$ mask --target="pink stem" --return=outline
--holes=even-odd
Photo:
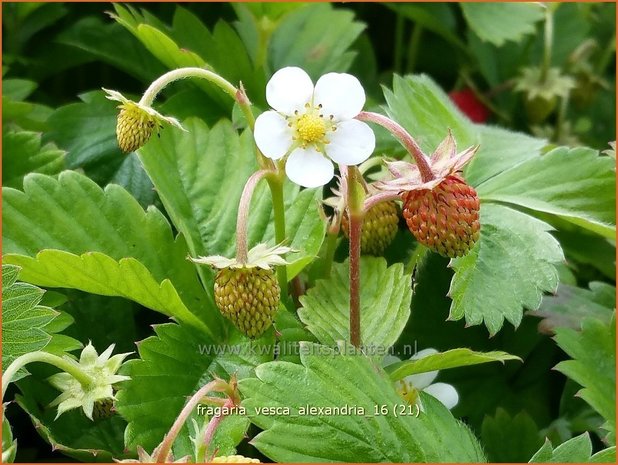
[[[361,112],[356,117],[358,120],[375,123],[385,128],[401,141],[405,147],[415,160],[422,178],[423,182],[428,182],[435,178],[428,159],[413,137],[400,125],[389,118],[380,114],[372,112]]]
[[[397,200],[401,198],[397,192],[388,191],[384,191],[376,194],[366,199],[364,203],[364,211],[367,212],[376,205],[380,203],[388,201]]]
[[[254,173],[247,181],[242,192],[238,212],[236,230],[236,258],[239,263],[246,263],[248,260],[248,219],[252,196],[255,188],[261,179],[270,172],[266,170],[259,170]]]
[[[221,384],[221,380],[216,379],[205,385],[196,392],[189,400],[178,416],[170,429],[159,446],[155,449],[156,453],[154,458],[156,463],[166,463],[167,459],[170,454],[173,444],[184,424],[195,408],[207,394]]]
[[[208,447],[211,443],[215,432],[219,425],[225,417],[226,415],[220,414],[222,415],[217,415],[211,418],[204,434],[203,443]],[[236,404],[234,404],[233,400],[228,398],[223,406],[223,410],[232,408]]]

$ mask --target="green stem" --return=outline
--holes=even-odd
[[[408,50],[407,63],[407,73],[413,73],[415,68],[421,41],[422,36],[424,29],[418,22],[414,26],[411,36]]]
[[[269,176],[267,179],[271,193],[273,208],[275,232],[275,239],[277,244],[283,243],[286,239],[285,216],[285,209],[283,193],[284,180],[282,172],[275,176]],[[288,283],[287,276],[287,270],[286,266],[279,266],[277,269],[278,280],[282,295],[287,296]]]
[[[561,98],[560,106],[558,114],[556,120],[556,124],[554,132],[554,142],[559,143],[561,139],[563,134],[564,124],[566,117],[568,107],[569,99],[568,93],[565,97]]]
[[[244,91],[241,84],[239,89],[219,75],[206,69],[195,67],[180,68],[167,72],[152,82],[141,98],[138,104],[150,107],[159,93],[168,85],[173,82],[181,79],[190,78],[197,78],[204,79],[216,85],[238,103],[246,118],[250,128],[253,129],[255,120],[251,108],[251,104]]]
[[[551,64],[553,41],[553,8],[546,4],[545,9],[544,40],[544,46],[543,61],[541,71],[541,82],[545,83]]]
[[[326,239],[326,249],[325,254],[323,260],[321,274],[322,278],[328,278],[330,275],[338,242],[338,232],[334,233],[330,231],[328,231]]]
[[[349,223],[349,263],[350,297],[349,321],[350,327],[350,342],[355,348],[360,348],[361,344],[360,305],[360,264],[362,227],[364,216],[364,209],[363,207],[365,194],[363,186],[358,179],[361,175],[356,167],[350,166],[347,170],[347,203]]]
[[[80,368],[78,364],[53,354],[40,351],[25,354],[17,358],[11,363],[2,376],[2,397],[3,399],[9,384],[12,380],[17,372],[28,364],[35,362],[41,362],[50,364],[71,375],[85,388],[94,383],[94,379]]]
[[[607,45],[604,49],[600,57],[596,67],[596,71],[598,75],[602,75],[605,71],[612,59],[615,55],[616,47],[616,35],[614,32],[614,35]]]

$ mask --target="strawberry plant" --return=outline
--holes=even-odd
[[[352,4],[259,3],[92,5],[80,9],[59,3],[4,3],[2,341],[2,461],[255,463],[260,462],[614,462],[616,437],[615,206],[615,29],[613,4],[462,3]]]

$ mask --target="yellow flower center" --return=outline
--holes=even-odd
[[[316,114],[306,113],[298,118],[296,122],[296,131],[300,140],[306,143],[314,143],[322,140],[325,136],[327,127],[323,118]]]
[[[417,401],[419,397],[419,393],[417,389],[412,385],[404,380],[400,380],[397,384],[396,390],[403,399],[407,401],[410,405],[414,405]]]
[[[321,151],[328,142],[327,136],[328,132],[336,130],[336,126],[333,122],[333,116],[325,118],[321,111],[321,104],[314,108],[309,104],[305,105],[306,110],[303,114],[296,113],[288,119],[289,125],[294,132],[294,140],[305,149],[309,145],[314,145],[317,151]]]

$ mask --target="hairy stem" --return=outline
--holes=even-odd
[[[347,202],[349,225],[349,268],[350,290],[350,312],[349,316],[350,330],[350,343],[357,348],[361,347],[360,303],[360,264],[362,227],[364,216],[364,189],[358,178],[362,176],[356,167],[347,167]]]
[[[239,263],[246,264],[248,260],[248,220],[252,196],[255,189],[260,180],[270,172],[265,170],[259,170],[252,174],[245,184],[241,197],[238,210],[236,229],[236,258]]]
[[[380,203],[395,200],[401,199],[400,195],[396,192],[383,191],[385,192],[380,192],[366,199],[364,203],[364,211],[367,212],[376,205]]]
[[[203,434],[203,438],[197,438],[196,463],[206,463],[207,459],[206,455],[215,433],[220,424],[227,415],[221,414],[220,415],[216,415],[211,418]],[[231,409],[235,405],[232,399],[228,398],[223,405],[223,409]]]
[[[92,377],[81,369],[77,364],[56,355],[40,351],[25,354],[17,358],[11,363],[2,376],[2,399],[3,399],[9,384],[13,379],[18,371],[29,363],[38,362],[48,363],[73,376],[82,386],[87,387],[91,385],[94,381]]]
[[[147,106],[151,106],[157,96],[166,86],[175,81],[187,78],[195,78],[204,79],[216,85],[237,102],[246,118],[250,128],[253,129],[255,120],[251,108],[251,104],[241,84],[239,89],[219,75],[207,69],[195,67],[180,68],[167,72],[152,82],[141,98],[139,104]]]
[[[429,160],[413,137],[399,124],[387,117],[377,113],[369,112],[361,112],[356,117],[358,120],[375,123],[383,127],[400,140],[406,149],[413,157],[418,167],[423,182],[431,181],[435,176],[431,168]]]
[[[156,463],[165,463],[171,451],[174,442],[186,421],[190,416],[195,408],[208,393],[214,390],[221,390],[221,380],[216,379],[201,387],[189,400],[176,419],[168,432],[165,436],[163,440],[155,450],[156,451],[154,459]]]

